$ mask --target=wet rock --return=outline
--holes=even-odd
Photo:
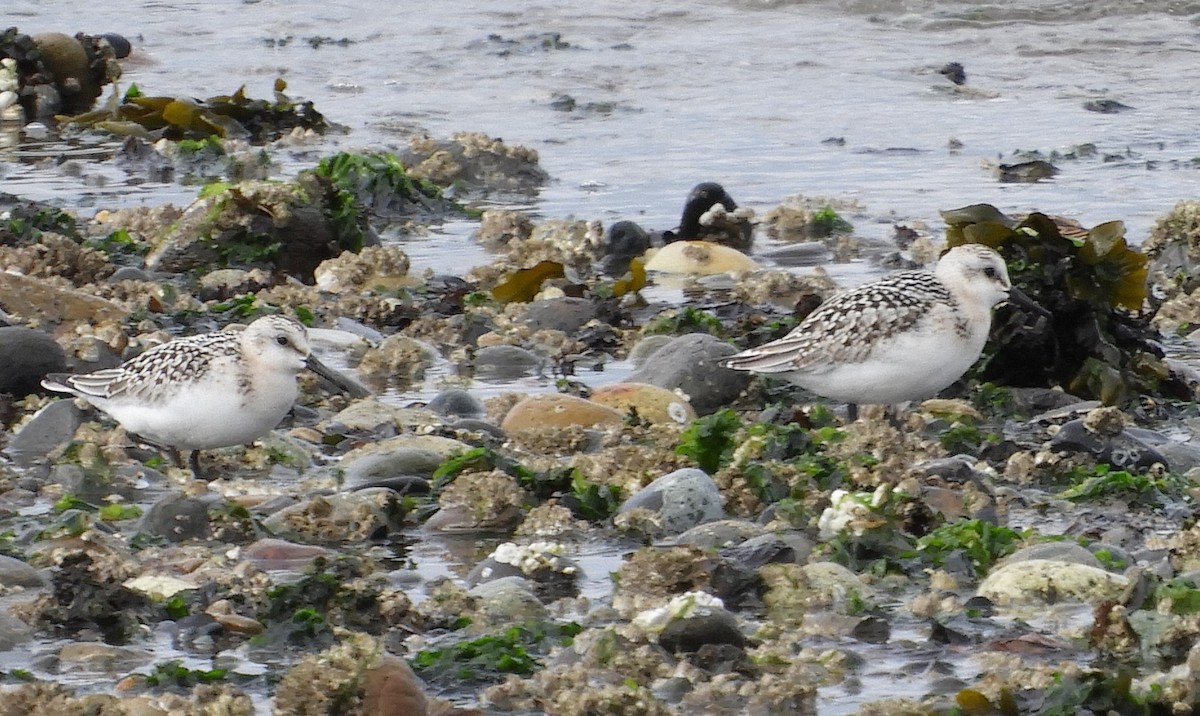
[[[875,644],[882,644],[887,642],[890,637],[890,624],[881,617],[871,616],[859,621],[852,630],[851,636],[860,641]]]
[[[312,544],[333,544],[343,542],[361,542],[382,537],[399,526],[403,511],[394,492],[383,489],[368,489],[355,492],[313,496],[297,504],[281,509],[263,520],[263,527],[278,538]]]
[[[77,551],[64,554],[59,561],[58,567],[51,575],[51,591],[38,597],[30,608],[36,622],[43,626],[55,626],[70,634],[88,631],[98,633],[108,644],[123,644],[129,641],[142,625],[158,621],[162,614],[145,596],[124,587],[121,583],[129,574],[121,565],[103,564],[87,552]]]
[[[384,426],[389,426],[399,429],[410,429],[438,423],[438,417],[430,411],[420,408],[403,408],[394,406],[374,398],[362,398],[351,403],[329,420],[329,430],[355,430],[374,431],[379,430]],[[434,438],[435,436],[396,436],[364,447],[354,455],[364,452],[383,452],[399,446],[398,441],[406,444],[405,437],[410,441],[419,440],[423,437]],[[442,450],[451,448],[464,450],[468,449],[467,445],[445,438],[429,440],[428,448]],[[353,456],[348,453],[346,457]]]
[[[438,361],[440,357],[436,349],[424,342],[402,334],[394,334],[364,353],[357,367],[359,373],[366,381],[379,390],[384,389],[393,382],[402,389],[423,378],[426,369]]]
[[[240,295],[248,293],[255,293],[269,287],[273,284],[271,276],[265,271],[261,269],[248,270],[232,268],[222,268],[207,272],[200,280],[199,298],[203,301],[225,301]]]
[[[523,506],[532,499],[517,483],[514,478],[500,471],[461,474],[439,494],[439,510],[425,522],[426,529],[441,531],[507,530],[515,526],[520,520]]]
[[[718,361],[737,352],[733,346],[709,334],[689,334],[674,339],[654,352],[653,359],[630,374],[628,382],[652,384],[672,391],[679,390],[686,396],[698,414],[707,415],[730,403],[746,388],[751,378],[750,374],[721,367]]]
[[[47,405],[36,413],[33,418],[16,433],[9,442],[6,451],[18,465],[29,466],[45,460],[49,453],[72,438],[82,421],[82,413],[72,400],[58,400]]]
[[[685,544],[703,548],[721,549],[736,546],[751,538],[763,535],[764,529],[760,526],[750,521],[739,519],[723,519],[698,525],[687,530],[670,540],[674,544]]]
[[[996,167],[996,178],[1003,183],[1032,183],[1055,176],[1060,171],[1049,162],[1042,160],[1031,160],[1009,164],[1001,164]]]
[[[568,334],[575,333],[596,316],[596,306],[591,300],[583,298],[562,297],[534,301],[528,306],[522,322],[534,330],[557,330]]]
[[[841,613],[855,613],[861,610],[863,603],[871,603],[875,591],[852,572],[838,564],[829,562],[817,562],[804,565],[788,564],[768,564],[760,569],[766,587],[763,602],[771,619],[783,624],[794,623],[813,611],[825,609]]]
[[[1174,306],[1176,299],[1184,299],[1200,287],[1200,201],[1188,199],[1178,202],[1171,210],[1156,220],[1141,248],[1149,258],[1149,279],[1152,285],[1151,300],[1160,303],[1153,322],[1160,330],[1173,332],[1181,323],[1194,324],[1188,319],[1194,312],[1194,301],[1186,301]]]
[[[531,581],[519,576],[511,575],[480,583],[469,590],[468,594],[476,599],[476,612],[493,624],[510,624],[546,618],[548,611],[537,595],[536,586]]]
[[[774,534],[762,534],[746,540],[740,544],[729,546],[720,550],[720,555],[730,564],[736,565],[751,570],[755,570],[764,565],[772,563],[798,562],[796,551],[789,542]]]
[[[162,537],[172,542],[179,542],[209,538],[210,524],[209,510],[216,500],[203,500],[180,493],[172,493],[154,503],[143,516],[140,525],[140,530],[149,534]]]
[[[414,279],[408,275],[410,266],[409,257],[397,246],[390,245],[364,247],[359,253],[344,251],[337,257],[321,262],[314,271],[315,285],[322,290],[340,294],[364,291],[383,293],[397,290],[413,283]]]
[[[480,227],[475,237],[481,244],[494,248],[502,248],[515,241],[522,241],[530,238],[534,228],[534,223],[527,213],[517,211],[498,209],[484,210],[480,219]]]
[[[384,653],[379,663],[364,672],[362,682],[362,708],[359,713],[363,716],[425,716],[429,713],[427,700],[422,690],[422,683],[405,660]]]
[[[1114,114],[1133,109],[1133,107],[1112,99],[1097,99],[1084,102],[1083,107],[1086,111],[1107,114]]]
[[[1001,567],[1007,565],[1030,560],[1052,560],[1089,566],[1099,569],[1104,569],[1104,565],[1100,561],[1091,551],[1075,542],[1047,542],[1035,544],[1018,550],[1000,561],[996,566]]]
[[[726,644],[741,648],[747,643],[739,627],[736,617],[725,609],[722,601],[703,592],[690,592],[675,597],[665,606],[638,614],[633,621],[634,625],[657,636],[660,646],[672,653],[684,652],[693,653],[699,651],[705,645]]]
[[[1105,601],[1118,599],[1129,582],[1126,578],[1093,566],[1056,560],[1036,559],[1010,563],[992,570],[978,588],[977,595],[989,599],[999,605],[1025,604],[1032,605],[1079,601],[1095,604]]]
[[[119,304],[78,289],[64,287],[41,278],[35,278],[0,271],[0,304],[11,314],[52,324],[88,321],[94,325],[123,321],[129,313]]]
[[[7,587],[37,588],[45,585],[46,581],[41,572],[23,561],[6,555],[0,555],[0,586]]]
[[[678,535],[702,523],[718,520],[724,517],[721,494],[714,480],[703,471],[696,468],[683,468],[658,478],[628,498],[620,507],[619,514],[628,514],[635,510],[643,510],[653,514],[652,522],[663,535]]]
[[[651,246],[650,235],[635,222],[626,220],[613,223],[607,230],[600,252],[603,257],[601,264],[601,271],[609,276],[620,277],[628,271],[632,259],[642,256]]]
[[[318,557],[329,557],[333,554],[327,549],[320,546],[301,544],[274,538],[262,538],[247,546],[242,551],[241,557],[264,571],[279,570],[289,570],[298,571]]]
[[[258,181],[242,182],[223,191],[201,197],[185,209],[181,217],[155,243],[145,260],[147,269],[178,273],[214,268],[252,268],[254,264],[267,264],[308,283],[314,281],[314,270],[322,262],[342,254],[339,234],[326,213],[325,201],[328,194],[315,174],[303,173],[292,183]]]
[[[670,423],[685,425],[696,419],[696,412],[686,399],[672,391],[654,385],[633,383],[619,383],[596,387],[588,398],[594,402],[611,407],[625,414],[634,413],[640,418],[651,423]]]
[[[671,274],[704,275],[749,272],[761,268],[758,263],[736,249],[705,241],[677,241],[668,244],[654,252],[645,265],[646,270]]]
[[[575,396],[564,394],[542,394],[526,398],[512,407],[505,416],[499,427],[507,433],[541,430],[548,428],[577,426],[588,427],[623,424],[624,416],[612,408]]]
[[[29,641],[33,636],[34,630],[24,622],[3,612],[0,612],[0,651],[9,651]]]
[[[964,66],[958,62],[949,62],[938,70],[938,74],[943,75],[955,85],[963,85],[966,81],[966,75]]]
[[[48,32],[32,36],[41,54],[41,64],[49,74],[60,97],[61,106],[55,108],[49,102],[38,107],[37,116],[44,118],[56,113],[74,114],[88,110],[101,92],[101,84],[107,79],[102,70],[98,77],[91,69],[92,59],[85,44],[75,37],[57,32]]]
[[[399,446],[385,452],[368,453],[356,456],[354,460],[343,468],[343,487],[348,490],[359,489],[366,485],[405,478],[426,479],[432,477],[433,473],[446,459],[445,454],[435,450],[418,446]]]
[[[448,389],[438,393],[430,400],[427,407],[439,415],[466,418],[482,418],[486,413],[486,408],[481,400],[466,390],[458,389]]]
[[[126,672],[148,663],[152,660],[153,656],[150,652],[140,649],[97,643],[70,643],[62,646],[57,655],[59,661],[73,670],[78,670],[109,673]]]
[[[66,370],[66,358],[62,349],[53,337],[40,331],[18,326],[0,327],[0,363],[4,368],[0,373],[0,393],[22,396],[41,390],[40,383],[47,373],[62,372]]]
[[[1156,463],[1160,463],[1168,467],[1166,457],[1126,430],[1122,430],[1114,435],[1104,435],[1088,429],[1083,418],[1066,422],[1052,438],[1050,444],[1052,449],[1064,451],[1085,453],[1120,470],[1143,471]]]
[[[321,652],[307,655],[284,675],[276,687],[275,710],[281,714],[356,713],[365,716],[427,716],[427,701],[403,668],[390,663],[392,659],[377,640],[365,634],[352,632],[344,635],[339,643]]]
[[[653,354],[676,338],[675,336],[663,334],[647,336],[638,341],[629,352],[628,361],[636,368],[641,368],[653,355]]]
[[[548,174],[539,166],[537,150],[515,145],[510,145],[481,133],[454,133],[449,140],[439,140],[428,137],[421,137],[411,140],[409,149],[400,157],[412,176],[429,180],[441,186],[455,185],[462,188],[467,196],[486,196],[498,193],[507,194],[532,195],[548,178]]]
[[[582,575],[577,565],[562,554],[564,549],[561,544],[549,542],[536,542],[520,545],[510,542],[501,543],[488,557],[476,564],[467,577],[468,584],[474,585],[509,576],[519,576],[530,580],[537,585],[537,593],[546,602],[579,594],[577,584]]]
[[[510,382],[522,377],[540,375],[546,360],[533,352],[517,346],[507,345],[484,346],[477,350],[472,358],[472,364],[475,376],[479,380],[495,382]]]

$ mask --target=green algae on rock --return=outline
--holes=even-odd
[[[1190,398],[1192,393],[1179,381],[1173,380],[1156,343],[1157,334],[1142,311],[1147,295],[1147,257],[1126,243],[1122,222],[1109,222],[1087,229],[1035,212],[1020,220],[1010,218],[991,205],[979,204],[941,212],[947,226],[947,243],[951,247],[966,243],[979,243],[993,247],[1005,257],[1013,283],[1052,315],[1047,319],[1034,320],[1016,308],[1002,306],[996,313],[989,344],[972,374],[979,379],[1012,386],[1061,386],[1080,397],[1100,399],[1108,404],[1123,404],[1143,394]]]

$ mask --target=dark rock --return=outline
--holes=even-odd
[[[59,400],[45,406],[11,438],[6,451],[18,465],[29,466],[45,459],[50,452],[71,439],[82,421],[82,413],[72,400]]]
[[[963,85],[966,81],[966,75],[964,66],[958,62],[949,62],[937,71],[944,76],[955,85]]]
[[[544,360],[532,352],[517,346],[504,345],[481,347],[475,354],[472,361],[476,379],[506,382],[522,377],[535,375],[541,371]]]
[[[440,415],[467,418],[480,418],[486,414],[486,408],[480,400],[466,390],[458,389],[448,389],[437,394],[429,402],[427,407]]]
[[[1135,108],[1112,99],[1101,99],[1084,102],[1083,107],[1086,111],[1107,114],[1114,114]]]
[[[528,306],[523,322],[534,330],[546,329],[559,330],[568,333],[576,332],[596,316],[596,308],[592,301],[584,298],[564,297],[560,298],[536,300]]]
[[[855,639],[868,643],[879,644],[886,643],[890,637],[890,625],[885,619],[875,616],[870,616],[861,620],[853,629],[851,634]]]
[[[141,521],[140,530],[146,533],[163,537],[171,542],[180,542],[193,539],[203,539],[209,535],[209,503],[177,492],[169,495],[152,505],[146,512]]]
[[[38,624],[55,626],[71,634],[87,631],[96,631],[108,644],[124,644],[132,638],[142,624],[155,623],[165,615],[147,597],[122,586],[123,576],[119,574],[107,575],[105,570],[94,568],[91,556],[84,552],[74,552],[63,557],[51,580],[51,593],[41,596],[34,604],[32,610]]]
[[[49,373],[67,371],[65,352],[51,336],[40,331],[18,326],[0,327],[0,392],[21,396],[41,391],[40,381]]]
[[[1165,456],[1125,430],[1115,436],[1106,436],[1091,432],[1085,426],[1082,418],[1066,422],[1050,440],[1051,449],[1088,454],[1120,470],[1142,471],[1157,463],[1170,467]]]
[[[45,585],[46,581],[40,571],[19,559],[5,555],[0,555],[0,585],[7,587],[16,587],[37,588]]]
[[[698,333],[677,337],[654,352],[653,358],[631,373],[626,381],[647,383],[672,390],[681,390],[688,398],[699,415],[710,414],[734,400],[752,380],[749,373],[721,367],[719,361],[736,353],[735,347],[711,335]]]
[[[720,492],[716,484],[710,476],[696,468],[683,468],[658,478],[628,498],[621,506],[619,512],[624,513],[634,509],[645,509],[659,514],[659,527],[668,535],[679,534],[699,524],[721,519],[724,515]]]
[[[705,645],[714,644],[726,644],[743,648],[747,641],[739,628],[735,617],[726,610],[709,607],[706,613],[690,615],[684,618],[674,618],[667,624],[659,635],[659,645],[671,653],[686,652],[695,652]]]
[[[601,271],[610,276],[619,277],[627,272],[632,259],[641,256],[650,248],[651,242],[649,234],[633,221],[619,221],[612,224],[607,230],[602,248],[603,260],[601,264]]]

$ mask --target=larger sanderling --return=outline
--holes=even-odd
[[[292,407],[298,395],[297,376],[306,367],[344,387],[343,379],[312,356],[306,331],[302,324],[282,316],[259,317],[242,331],[227,330],[175,339],[150,349],[118,367],[81,375],[51,374],[42,383],[48,389],[73,394],[110,415],[129,432],[157,446],[191,451],[191,468],[198,474],[198,450],[251,443],[274,429]]]
[[[1004,259],[994,250],[979,244],[957,246],[942,256],[934,271],[900,271],[836,296],[819,306],[785,337],[735,355],[721,362],[724,367],[780,376],[816,394],[850,404],[852,416],[858,404],[895,404],[931,397],[961,377],[980,356],[990,330],[993,308],[1006,300],[1046,313],[1011,285]]]

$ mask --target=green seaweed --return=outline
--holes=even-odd
[[[972,565],[978,574],[984,574],[1001,558],[1015,551],[1019,542],[1028,535],[1023,533],[979,519],[968,519],[942,525],[917,540],[914,552],[905,556],[914,556],[937,567],[943,566],[950,554],[961,553]]]
[[[569,645],[582,628],[576,623],[531,622],[507,628],[499,632],[472,639],[459,641],[442,648],[419,650],[410,661],[414,670],[424,678],[435,683],[453,683],[457,686],[464,682],[491,682],[503,680],[505,674],[531,675],[541,664],[536,656],[551,645]]]
[[[693,421],[682,433],[675,452],[692,459],[700,469],[711,475],[730,462],[737,444],[735,439],[737,431],[742,427],[741,421],[735,412],[729,409],[722,409],[710,415],[700,417]]]

